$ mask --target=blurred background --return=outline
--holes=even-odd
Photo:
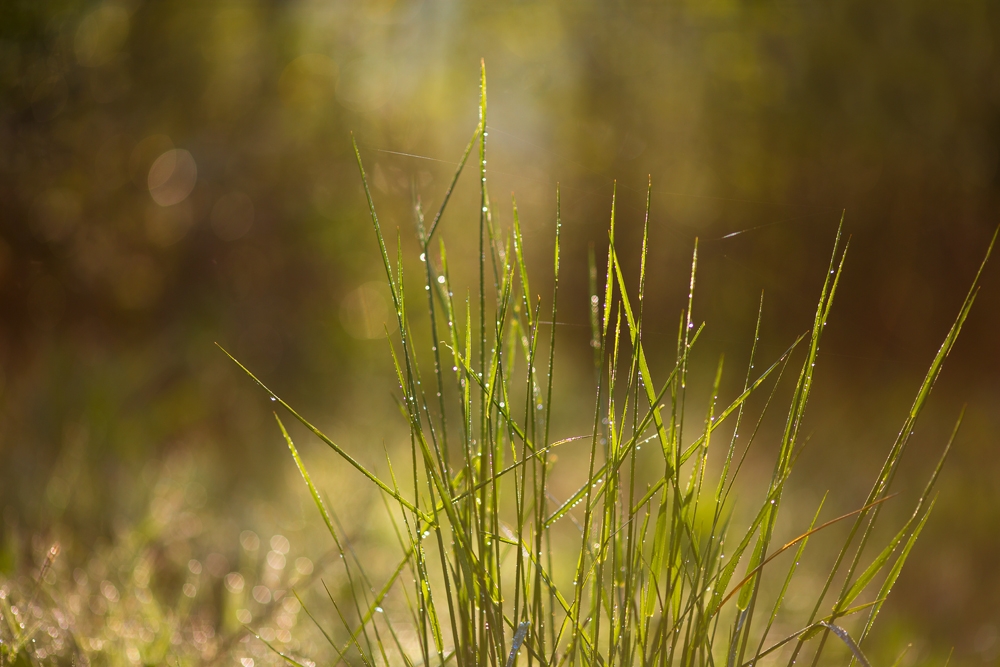
[[[700,252],[695,317],[707,322],[702,352],[705,374],[691,388],[705,397],[719,353],[726,353],[732,390],[740,383],[763,292],[762,359],[772,359],[808,327],[842,214],[851,248],[821,355],[809,417],[812,436],[793,484],[807,508],[830,488],[832,506],[849,512],[863,499],[977,270],[1000,217],[1000,6],[986,0],[944,3],[927,0],[743,3],[726,0],[626,5],[608,2],[255,1],[8,1],[0,4],[0,487],[3,572],[37,561],[53,534],[85,554],[179,493],[180,536],[197,542],[169,556],[186,567],[194,549],[236,557],[243,531],[296,533],[311,519],[264,395],[214,346],[217,341],[358,458],[374,467],[406,431],[390,397],[395,382],[381,324],[389,314],[384,276],[350,142],[357,139],[386,235],[398,234],[419,296],[413,196],[435,212],[476,125],[480,58],[485,58],[489,91],[489,186],[498,226],[509,227],[515,193],[537,292],[550,294],[556,183],[560,187],[564,227],[557,381],[570,392],[555,413],[561,429],[575,434],[589,418],[589,384],[587,245],[604,261],[612,194],[617,187],[618,247],[627,268],[636,272],[648,178],[652,181],[646,346],[668,361],[696,237]],[[954,646],[953,664],[994,664],[1000,652],[1000,458],[996,449],[1000,423],[1000,267],[986,268],[981,294],[921,421],[898,486],[907,498],[891,516],[905,518],[964,404],[967,418],[940,483],[941,498],[878,624],[889,662],[910,641],[906,661],[943,660]],[[457,284],[473,287],[478,195],[474,176],[466,173],[441,224]],[[333,479],[352,480],[315,442],[303,441],[303,452]],[[762,475],[773,448],[761,444]]]

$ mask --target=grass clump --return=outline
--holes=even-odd
[[[723,365],[720,359],[703,420],[691,425],[686,398],[690,359],[703,328],[692,316],[698,254],[695,242],[687,303],[680,314],[672,366],[655,374],[647,360],[643,324],[649,197],[637,289],[630,289],[616,250],[614,198],[602,284],[591,255],[591,322],[597,384],[587,435],[570,439],[585,449],[586,473],[577,490],[558,500],[550,489],[555,474],[552,450],[570,441],[554,441],[550,431],[556,340],[553,328],[559,305],[560,235],[559,196],[556,192],[554,288],[547,302],[531,293],[516,202],[510,231],[496,228],[486,182],[486,86],[483,74],[479,122],[439,210],[429,224],[418,202],[415,208],[425,290],[431,349],[417,351],[400,250],[391,257],[370,195],[360,154],[355,148],[397,320],[399,340],[389,343],[401,392],[399,409],[409,425],[410,457],[402,466],[389,460],[385,476],[369,470],[261,383],[273,399],[380,490],[399,539],[398,565],[385,580],[373,581],[362,558],[347,544],[279,416],[278,425],[342,558],[349,608],[330,595],[337,621],[318,624],[340,663],[363,664],[490,666],[637,665],[749,665],[763,658],[817,664],[831,647],[868,666],[862,647],[933,507],[933,487],[953,441],[949,440],[909,519],[881,545],[875,528],[920,413],[976,297],[978,274],[924,379],[862,507],[841,517],[824,518],[822,501],[798,538],[781,544],[775,540],[787,482],[804,443],[803,424],[825,328],[841,276],[847,244],[838,232],[811,327],[757,373],[757,337],[739,396],[725,404],[718,401]],[[478,286],[471,297],[454,297],[445,244],[433,237],[456,182],[472,154],[477,161],[480,184]],[[795,377],[772,471],[756,505],[736,504],[731,493],[747,449],[758,433],[764,412],[777,409],[777,382],[784,374]],[[820,586],[802,586],[794,574],[811,536],[836,524],[845,535],[827,555],[832,563]],[[813,600],[797,618],[781,605],[799,588]],[[767,390],[764,410],[751,420],[748,397]],[[771,563],[774,556],[793,549],[796,555],[781,573]],[[644,443],[656,451],[655,464],[638,451]],[[400,614],[381,613],[393,599]]]

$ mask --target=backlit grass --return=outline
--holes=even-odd
[[[884,543],[877,542],[875,528],[916,422],[975,299],[978,275],[923,381],[880,470],[873,472],[870,494],[857,510],[839,517],[826,516],[820,503],[810,524],[794,527],[801,536],[782,545],[774,540],[788,480],[805,439],[802,426],[847,247],[838,231],[811,326],[776,359],[757,359],[756,342],[740,395],[726,400],[718,395],[724,366],[721,358],[703,418],[691,423],[686,394],[690,359],[704,324],[693,319],[698,251],[693,247],[688,301],[679,314],[675,341],[651,340],[642,333],[648,229],[645,225],[639,276],[626,276],[616,254],[614,198],[611,202],[607,252],[598,269],[592,256],[592,327],[597,383],[583,441],[586,475],[576,492],[560,499],[552,494],[553,450],[569,442],[552,440],[550,416],[560,397],[552,390],[557,341],[553,330],[559,307],[560,235],[559,192],[556,196],[553,294],[541,299],[532,292],[515,201],[510,230],[497,227],[486,181],[487,110],[484,72],[479,122],[440,209],[431,221],[415,203],[422,264],[416,278],[405,271],[401,248],[391,254],[370,194],[360,153],[355,149],[400,333],[389,344],[399,383],[399,409],[410,430],[410,460],[375,475],[262,384],[271,397],[380,490],[399,537],[398,566],[387,580],[371,581],[362,555],[345,548],[342,538],[278,414],[278,424],[328,530],[344,556],[342,574],[351,584],[350,606],[309,610],[341,662],[353,664],[535,665],[747,665],[762,659],[817,664],[832,648],[867,666],[863,646],[934,504],[933,487],[952,443],[949,439],[909,519]],[[445,242],[434,235],[452,190],[472,154],[476,157],[480,186],[478,282],[469,294],[451,282]],[[750,414],[747,398],[758,392],[768,393],[763,411],[783,410],[786,415],[772,472],[754,506],[737,506],[731,493],[747,448],[754,443],[763,414]],[[795,575],[811,535],[819,531],[841,531],[840,545],[827,554],[832,564],[805,612],[792,619],[781,604],[800,587]],[[645,347],[666,344],[676,348],[673,366],[655,372],[646,361]],[[431,349],[418,349],[410,312],[426,310]],[[416,300],[404,287],[404,275],[425,285],[426,300]],[[775,391],[783,374],[795,377],[790,397]],[[771,558],[792,549],[796,557],[778,568]],[[643,444],[657,453],[655,465],[637,455]],[[403,615],[381,613],[391,600],[399,600]]]

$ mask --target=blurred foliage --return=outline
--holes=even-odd
[[[285,664],[259,637],[289,653],[315,655],[318,651],[309,627],[299,627],[302,605],[291,590],[298,587],[305,593],[326,563],[313,564],[284,533],[264,538],[249,530],[241,531],[238,542],[226,542],[232,519],[206,510],[205,471],[189,456],[177,455],[155,470],[147,466],[142,475],[149,488],[134,504],[143,511],[136,521],[117,520],[112,536],[95,544],[80,543],[77,535],[54,527],[45,535],[7,534],[0,578],[0,661],[4,664],[146,665]],[[285,520],[286,532],[300,542],[303,523]],[[244,630],[252,622],[259,638],[254,638]],[[287,519],[295,516],[294,508],[286,506]]]
[[[179,451],[216,461],[207,488],[209,506],[281,487],[274,460],[283,455],[264,401],[211,344],[218,341],[368,462],[403,431],[390,418],[392,377],[381,335],[380,269],[350,147],[352,129],[369,164],[386,227],[399,226],[404,252],[416,253],[410,207],[413,192],[433,211],[473,128],[479,57],[485,57],[490,77],[490,188],[507,223],[506,192],[516,191],[530,254],[547,267],[555,184],[562,184],[566,325],[587,324],[586,245],[603,241],[615,179],[618,195],[624,263],[634,260],[647,175],[654,181],[650,283],[664,286],[648,305],[650,328],[672,329],[694,236],[701,236],[701,318],[728,328],[705,332],[715,351],[744,358],[761,291],[765,292],[764,344],[777,349],[805,327],[841,209],[853,239],[825,353],[836,359],[817,387],[816,435],[801,468],[836,473],[852,484],[852,465],[871,464],[902,419],[913,388],[954,315],[1000,212],[1000,7],[987,0],[811,3],[711,1],[624,5],[608,2],[437,3],[415,0],[340,2],[6,0],[0,6],[0,492],[4,551],[28,557],[31,541],[13,539],[61,525],[83,543],[113,537],[116,518],[142,519],[140,470]],[[993,267],[915,442],[914,479],[921,479],[963,402],[969,402],[968,425],[942,480],[942,499],[888,611],[930,651],[954,644],[956,662],[994,661],[1000,650],[1000,559],[998,474],[1000,278]],[[463,183],[444,221],[460,281],[475,240],[467,230],[478,199]],[[566,326],[561,344],[569,357],[587,358],[586,326]],[[230,540],[252,519],[234,512]],[[566,364],[566,386],[585,375]]]

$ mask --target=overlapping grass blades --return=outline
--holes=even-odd
[[[800,537],[776,549],[771,548],[787,481],[803,445],[802,428],[824,331],[845,261],[839,230],[811,327],[755,377],[757,334],[742,392],[721,411],[717,404],[723,366],[720,358],[705,418],[694,438],[685,422],[690,357],[703,326],[694,319],[697,243],[693,252],[688,298],[680,316],[673,366],[657,371],[648,364],[642,327],[650,197],[647,203],[637,292],[632,292],[615,248],[615,209],[613,197],[603,291],[599,295],[595,255],[591,252],[591,321],[597,382],[587,434],[553,443],[550,428],[552,410],[560,401],[553,391],[560,270],[560,206],[556,192],[552,294],[548,302],[532,295],[516,201],[510,232],[498,229],[486,182],[487,106],[484,68],[479,121],[438,213],[427,231],[419,202],[414,203],[432,349],[417,351],[408,313],[401,249],[391,260],[371,197],[360,153],[355,149],[400,333],[390,347],[402,394],[399,407],[409,426],[412,476],[403,489],[389,460],[389,482],[369,471],[261,384],[278,403],[380,489],[400,539],[400,565],[380,587],[370,581],[359,557],[341,548],[354,597],[353,622],[337,608],[343,632],[319,622],[341,661],[374,665],[392,662],[385,646],[394,645],[402,665],[513,666],[519,656],[530,665],[746,665],[784,649],[791,662],[816,635],[815,665],[829,631],[844,632],[856,656],[932,508],[931,490],[951,445],[950,441],[911,518],[868,565],[864,557],[912,429],[974,300],[979,275],[935,359],[865,504],[857,511],[821,523],[822,503]],[[443,240],[434,247],[434,234],[458,178],[477,143],[480,181],[478,291],[456,304]],[[734,511],[730,491],[747,450],[779,393],[778,384],[802,343],[808,343],[792,392],[775,464],[759,505]],[[852,517],[851,526],[813,609],[796,633],[778,638],[770,636],[810,535]],[[587,473],[576,492],[560,502],[551,495],[552,449],[574,440],[590,441],[572,455],[587,457]],[[340,548],[337,529],[280,419],[282,432],[329,531]],[[647,484],[639,468],[638,450],[644,442],[656,442],[661,475]],[[768,385],[772,387],[753,429],[745,429],[749,397]],[[771,559],[795,545],[798,553],[783,578],[769,575]],[[392,596],[405,597],[408,617],[375,613]],[[868,611],[855,639],[833,621]],[[564,526],[570,520],[577,526],[576,551],[567,555]],[[716,432],[723,423],[734,426],[728,443],[719,444]],[[401,641],[397,625],[406,622],[417,641]],[[874,599],[858,604],[873,581],[882,581]],[[433,366],[431,379],[421,376],[420,360]],[[828,593],[838,581],[842,590],[831,603]],[[400,575],[406,568],[412,573],[412,590]],[[734,526],[734,518],[750,517],[747,525]]]

